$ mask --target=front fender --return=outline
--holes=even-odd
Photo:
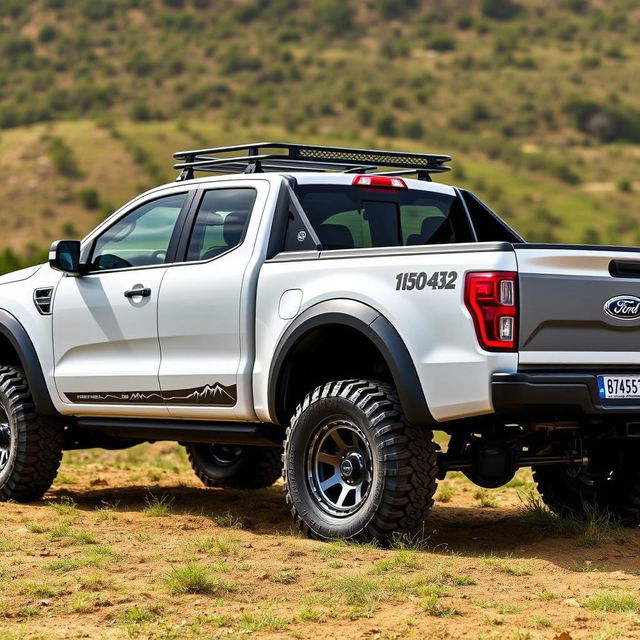
[[[37,412],[41,415],[54,416],[59,415],[53,404],[47,388],[41,364],[32,342],[22,324],[12,315],[4,310],[0,309],[0,333],[9,343],[15,351],[19,359],[21,366],[24,371]]]

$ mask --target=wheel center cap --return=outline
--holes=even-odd
[[[361,456],[356,453],[349,453],[342,461],[340,465],[340,469],[342,477],[347,480],[353,480],[359,477],[362,471],[362,463]]]

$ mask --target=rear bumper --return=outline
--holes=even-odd
[[[597,374],[585,372],[551,373],[520,372],[516,373],[494,373],[491,382],[494,412],[501,415],[523,415],[551,419],[574,419],[582,415],[605,416],[624,416],[635,415],[640,417],[640,400],[604,400],[599,397],[597,382]]]

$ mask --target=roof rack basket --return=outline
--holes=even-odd
[[[451,156],[440,154],[429,154],[288,143],[264,142],[222,147],[215,147],[174,153],[173,157],[180,161],[174,165],[174,169],[181,170],[178,181],[193,179],[195,170],[220,173],[258,173],[268,171],[330,171],[356,173],[371,173],[379,175],[404,175],[417,174],[418,179],[431,180],[430,174],[449,171],[450,167],[443,164],[451,160]]]

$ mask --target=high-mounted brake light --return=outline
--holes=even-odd
[[[515,351],[517,342],[518,303],[517,298],[517,274],[513,272],[485,272],[475,273],[467,273],[465,284],[465,304],[473,319],[477,337],[481,347],[488,351]]]
[[[407,189],[407,185],[403,179],[397,177],[387,176],[365,175],[359,175],[354,177],[351,185],[356,186],[378,188]]]

